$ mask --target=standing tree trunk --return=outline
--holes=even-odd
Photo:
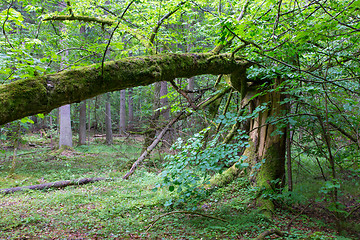
[[[271,215],[274,209],[273,201],[265,197],[264,193],[273,194],[280,191],[285,181],[285,162],[286,130],[285,126],[279,126],[275,120],[285,114],[286,106],[281,103],[282,98],[281,91],[275,89],[281,85],[281,80],[279,77],[268,91],[260,90],[256,90],[256,87],[252,87],[253,90],[248,90],[243,99],[241,104],[249,106],[249,112],[253,113],[256,108],[267,105],[266,109],[259,111],[257,115],[250,120],[249,129],[249,145],[245,150],[243,156],[246,156],[243,161],[249,164],[249,171],[247,171],[251,177],[251,181],[258,190],[257,204],[263,208],[266,214]],[[225,184],[241,174],[246,173],[235,164],[220,175],[215,176],[210,182],[212,186]],[[261,91],[262,93],[257,95]]]
[[[59,118],[60,132],[59,147],[66,146],[72,147],[73,146],[72,139],[71,118],[70,103],[59,108]]]
[[[111,110],[110,97],[110,93],[107,93],[107,97],[105,111],[105,118],[106,136],[106,144],[110,145],[113,144],[113,138],[112,127]]]
[[[121,90],[120,93],[120,113],[119,128],[119,132],[121,135],[125,133],[126,129],[126,90]]]
[[[170,116],[169,102],[167,97],[163,97],[166,96],[168,94],[167,83],[168,82],[165,81],[161,82],[160,93],[160,105],[162,109],[161,114],[166,121],[169,120]]]
[[[272,201],[262,196],[265,193],[275,194],[279,192],[285,181],[285,166],[286,132],[285,126],[280,126],[273,121],[285,114],[286,106],[281,104],[282,96],[280,91],[274,89],[280,85],[281,79],[277,78],[272,90],[251,100],[250,107],[250,112],[254,111],[257,107],[263,106],[267,104],[266,110],[259,112],[258,116],[250,120],[250,127],[249,142],[250,146],[246,149],[244,155],[247,156],[251,166],[252,166],[252,171],[256,173],[253,181],[259,190],[258,201],[258,205],[262,206],[267,211],[274,211],[274,206]],[[246,95],[246,99],[254,95],[251,93]]]
[[[153,109],[153,113],[150,119],[150,124],[149,129],[145,132],[144,137],[144,142],[143,151],[146,151],[147,147],[152,143],[156,135],[159,118],[160,114],[160,109],[159,111],[160,105],[160,96],[161,86],[161,82],[156,82],[154,85],[154,90]]]
[[[133,129],[134,125],[134,120],[133,103],[133,90],[131,87],[128,91],[128,129],[131,130]]]
[[[86,100],[85,100],[80,103],[80,109],[79,126],[79,145],[85,145],[86,143]]]
[[[69,104],[62,106],[59,109],[59,116],[60,120],[59,122],[60,134],[59,147],[66,146],[72,147],[72,139],[71,118],[71,109]],[[64,47],[65,48],[66,47],[65,40],[61,39],[60,42],[60,46]],[[62,58],[62,62],[61,60],[60,67],[62,68],[64,64],[63,62],[66,58],[63,54]],[[60,9],[62,9],[67,5],[63,2],[59,4]],[[61,33],[65,33],[65,30],[63,26],[62,26],[60,30]],[[65,55],[67,54],[67,51],[65,51]]]

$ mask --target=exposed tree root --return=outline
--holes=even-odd
[[[284,237],[284,232],[283,234],[280,230],[276,229],[269,229],[271,230],[267,230],[260,234],[255,240],[261,240],[265,239],[265,237],[270,235],[275,234],[282,237],[283,235]]]
[[[71,180],[60,181],[47,183],[42,184],[34,185],[19,187],[10,188],[4,189],[0,189],[0,194],[8,194],[13,193],[19,191],[30,189],[31,190],[39,190],[51,188],[62,188],[73,185],[82,185],[95,182],[107,180],[108,181],[113,179],[98,177],[100,178],[87,178]]]
[[[146,232],[148,232],[151,227],[160,219],[168,215],[179,213],[194,215],[197,215],[213,219],[219,220],[224,222],[228,222],[227,220],[220,218],[204,214],[190,211],[174,211],[172,212],[166,213],[160,216],[151,223],[147,229]]]

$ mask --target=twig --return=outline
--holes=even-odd
[[[346,219],[350,217],[353,213],[359,209],[360,209],[360,205],[356,207],[350,212],[349,212],[345,218]]]
[[[147,233],[153,225],[159,220],[163,217],[167,216],[168,215],[179,213],[188,214],[197,215],[213,219],[218,220],[225,222],[229,222],[227,220],[220,218],[204,214],[190,211],[175,211],[167,213],[166,213],[160,216],[150,224],[146,231]]]
[[[170,12],[165,15],[158,21],[157,25],[153,28],[152,33],[149,39],[149,41],[152,45],[154,42],[154,40],[156,35],[158,31],[158,30],[165,20],[169,18],[172,15],[179,10],[182,5],[186,3],[186,1],[182,1],[176,6],[174,10]]]

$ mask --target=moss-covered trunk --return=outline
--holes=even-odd
[[[273,203],[264,197],[263,193],[274,193],[278,191],[285,179],[285,128],[276,123],[276,119],[284,114],[285,110],[285,105],[280,104],[282,96],[280,91],[274,90],[280,83],[280,79],[276,79],[271,91],[267,91],[266,94],[257,97],[250,102],[250,111],[256,110],[255,108],[266,104],[267,106],[266,110],[259,112],[258,116],[250,121],[250,132],[249,137],[250,145],[243,154],[247,156],[252,168],[253,178],[252,180],[254,184],[259,190],[258,201],[258,205],[262,206],[264,209],[272,211],[274,208]]]
[[[258,190],[258,195],[257,202],[259,206],[270,212],[274,210],[273,202],[268,200],[263,193],[273,193],[279,190],[284,180],[285,174],[285,128],[278,127],[276,119],[284,114],[285,106],[280,104],[282,96],[280,91],[275,90],[281,82],[281,79],[276,79],[273,85],[267,89],[262,91],[256,90],[248,90],[242,102],[249,107],[249,112],[252,113],[260,106],[268,106],[265,110],[259,112],[256,117],[250,120],[249,129],[249,145],[242,154],[247,157],[244,161],[249,163],[249,175],[253,184]],[[211,185],[220,186],[229,182],[240,175],[245,173],[234,165],[211,180]],[[253,86],[251,89],[255,89]]]
[[[238,69],[244,69],[252,64],[242,60],[236,60],[225,54],[221,55],[215,55],[211,53],[190,53],[188,54],[169,54],[128,58],[115,61],[106,62],[103,70],[100,64],[70,70],[59,73],[40,76],[32,78],[19,80],[8,84],[0,85],[0,125],[28,116],[40,113],[48,113],[53,109],[63,105],[81,101],[104,93],[149,84],[160,81],[169,81],[177,78],[188,77],[204,74],[228,74],[233,72]]]

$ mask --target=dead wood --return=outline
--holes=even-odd
[[[73,185],[82,185],[95,182],[107,180],[113,180],[108,178],[99,177],[97,178],[86,178],[71,180],[60,181],[47,183],[42,184],[34,185],[19,187],[10,188],[4,189],[0,189],[0,194],[8,194],[13,193],[19,191],[28,190],[41,190],[51,188],[62,188]]]
[[[151,144],[151,145],[147,147],[147,148],[141,155],[133,164],[131,168],[128,173],[124,175],[123,179],[128,179],[133,172],[134,172],[138,165],[140,163],[148,156],[157,145],[165,134],[172,126],[175,122],[177,122],[184,113],[185,112],[180,112],[175,118],[168,123],[164,129],[160,132],[156,138]]]
[[[271,230],[267,230],[260,234],[256,239],[257,240],[261,240],[265,239],[266,236],[271,236],[269,235],[275,234],[282,237],[283,235],[284,237],[284,232],[283,234],[280,230],[276,229],[269,229]]]

